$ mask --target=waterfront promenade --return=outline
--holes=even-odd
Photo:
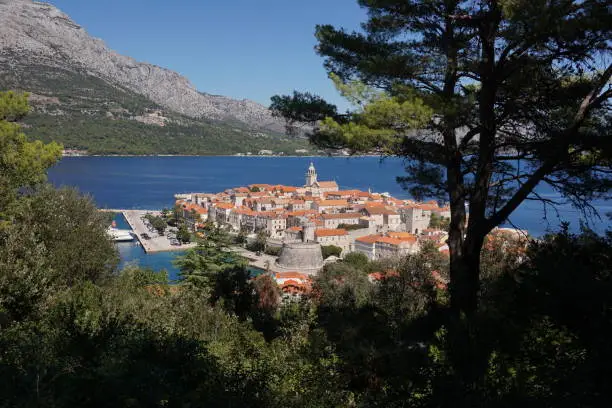
[[[165,235],[160,235],[155,232],[152,232],[147,228],[142,219],[145,214],[150,213],[154,215],[159,215],[160,211],[134,210],[119,210],[124,216],[126,220],[147,254],[162,252],[179,251],[195,247],[196,243],[185,244],[177,246],[173,246]],[[148,234],[151,238],[147,240],[142,237],[144,233]]]

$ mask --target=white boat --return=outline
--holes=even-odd
[[[108,235],[109,235],[113,241],[120,242],[133,241],[134,237],[131,230],[123,230],[112,227],[109,227],[107,231]]]

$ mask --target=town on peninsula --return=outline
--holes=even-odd
[[[247,242],[263,236],[265,240],[264,251],[250,251],[242,247],[234,249],[249,260],[252,267],[270,272],[285,295],[300,296],[310,288],[309,282],[327,263],[340,262],[344,256],[351,253],[364,254],[368,260],[397,259],[410,254],[416,254],[426,243],[447,257],[449,253],[446,228],[450,217],[450,208],[433,200],[426,202],[394,198],[390,194],[354,189],[341,190],[336,181],[320,181],[315,167],[312,161],[306,172],[304,186],[275,185],[260,183],[231,188],[215,193],[192,192],[175,194],[175,206],[194,233],[204,229],[207,224],[220,227],[232,234],[244,234]],[[507,234],[518,237],[525,232],[499,227],[496,232],[502,231]],[[381,273],[371,273],[370,280],[381,280]],[[439,285],[446,285],[447,279],[437,274]]]

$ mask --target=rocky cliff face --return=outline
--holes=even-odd
[[[206,94],[198,91],[187,79],[172,71],[150,64],[138,62],[132,58],[120,55],[108,48],[102,40],[93,38],[84,29],[55,7],[49,4],[27,0],[0,0],[0,71],[15,69],[29,63],[38,66],[42,65],[65,70],[77,70],[99,78],[107,82],[130,90],[144,96],[165,108],[192,118],[239,121],[253,128],[282,131],[284,125],[277,119],[272,117],[268,109],[262,105],[249,100],[236,100],[225,97]]]

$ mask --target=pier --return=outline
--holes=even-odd
[[[194,243],[184,244],[176,246],[171,244],[169,239],[164,235],[160,235],[156,232],[152,232],[147,228],[142,219],[142,217],[148,213],[155,215],[159,215],[161,211],[139,210],[101,210],[108,212],[122,213],[136,237],[147,254],[163,252],[181,251],[195,247],[198,244]],[[149,239],[145,239],[141,236],[146,233],[152,238]]]
[[[146,214],[160,215],[160,210],[139,210],[117,209],[102,209],[103,212],[121,213],[124,217],[138,240],[147,254],[163,252],[183,251],[197,246],[196,242],[173,247],[167,237],[158,235],[157,232],[151,232],[144,223],[142,219]],[[276,257],[262,253],[258,255],[241,247],[233,246],[232,250],[249,260],[249,265],[264,271],[268,269],[273,272],[277,272],[281,271],[276,264]],[[141,237],[144,232],[152,238],[148,240]]]

